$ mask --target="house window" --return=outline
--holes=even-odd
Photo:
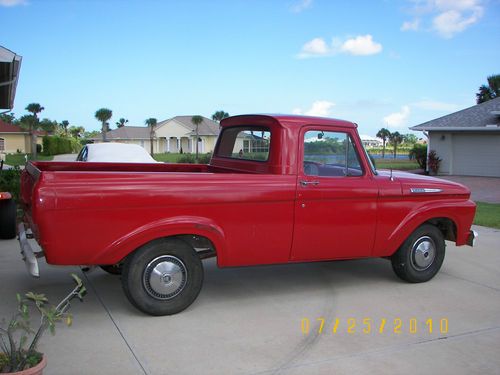
[[[4,138],[0,138],[0,152],[4,152],[5,150],[5,142]]]

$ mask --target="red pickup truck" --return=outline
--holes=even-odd
[[[203,279],[202,259],[216,256],[218,267],[242,266],[377,257],[389,258],[396,275],[409,282],[422,282],[431,279],[441,267],[445,254],[445,240],[453,241],[458,245],[472,245],[477,234],[470,230],[476,206],[470,199],[470,191],[462,185],[434,178],[399,172],[377,171],[366,154],[353,123],[334,119],[293,116],[245,115],[228,118],[221,122],[221,133],[209,165],[29,162],[22,176],[21,200],[25,215],[19,229],[22,252],[31,274],[38,277],[37,257],[44,256],[49,264],[99,266],[109,271],[120,273],[123,289],[130,302],[143,312],[154,315],[174,314],[188,307],[199,295]],[[34,237],[43,249],[42,253],[34,254],[26,237]]]

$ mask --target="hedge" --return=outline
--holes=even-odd
[[[43,136],[43,154],[48,155],[69,154],[78,152],[81,148],[80,143],[76,139],[67,137],[53,136]]]

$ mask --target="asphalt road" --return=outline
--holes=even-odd
[[[477,247],[456,247],[449,243],[443,268],[432,281],[421,284],[406,284],[395,277],[388,261],[380,259],[227,269],[218,269],[212,259],[205,263],[205,284],[197,301],[182,313],[168,317],[149,317],[135,310],[127,301],[122,292],[119,278],[97,269],[83,277],[89,291],[84,303],[72,303],[74,322],[71,327],[59,326],[57,334],[44,336],[40,350],[48,355],[48,366],[44,374],[351,374],[496,374],[500,373],[500,271],[500,230],[475,227],[480,235]],[[82,273],[77,267],[50,267],[42,261],[41,278],[37,280],[28,276],[18,254],[17,242],[0,241],[0,317],[8,317],[14,311],[16,303],[15,293],[29,291],[44,292],[54,303],[72,288],[69,272]]]

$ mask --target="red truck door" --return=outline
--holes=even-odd
[[[299,144],[299,161],[293,242],[291,254],[291,261],[352,258],[371,256],[376,228],[376,216],[378,188],[363,160],[364,154],[361,145],[356,145],[350,129],[340,128],[336,131],[331,128],[305,127],[300,134],[302,140]]]

